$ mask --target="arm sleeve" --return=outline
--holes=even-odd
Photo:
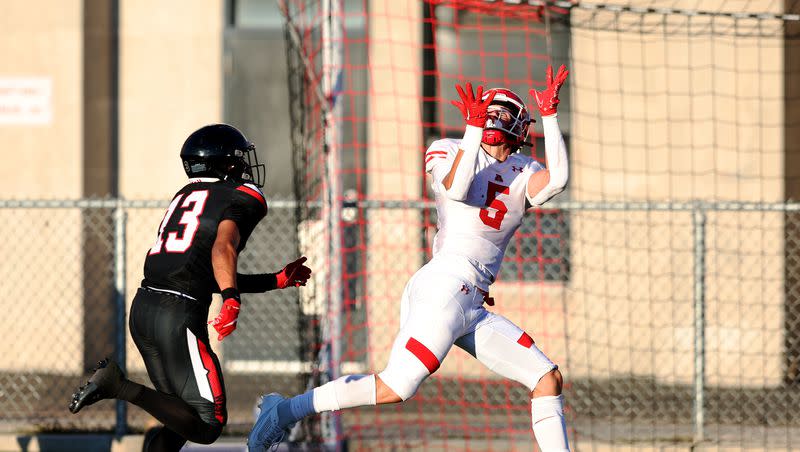
[[[237,287],[241,293],[260,293],[276,289],[277,287],[277,279],[275,274],[243,274],[237,273]]]
[[[475,170],[483,132],[483,128],[467,125],[465,131],[464,137],[458,147],[463,153],[462,157],[455,172],[450,189],[445,190],[447,197],[456,201],[463,201],[466,199],[470,186],[475,175]]]
[[[262,193],[256,187],[246,184],[239,187],[233,192],[231,202],[227,209],[223,213],[221,220],[229,219],[235,222],[239,230],[240,236],[239,251],[243,250],[247,241],[260,220],[265,217],[267,210],[267,205]]]
[[[548,171],[550,176],[549,181],[536,195],[531,197],[526,191],[526,195],[529,203],[534,206],[540,206],[557,194],[564,190],[568,179],[568,168],[569,164],[566,150],[566,146],[557,121],[557,115],[542,117],[543,130],[544,128],[545,153]]]

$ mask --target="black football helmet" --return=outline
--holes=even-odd
[[[229,124],[211,124],[203,127],[192,133],[186,140],[182,147],[180,154],[186,174],[191,178],[198,177],[215,177],[251,183],[263,188],[265,174],[265,164],[259,164],[255,150],[255,145],[246,139],[242,132]]]

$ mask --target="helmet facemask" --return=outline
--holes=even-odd
[[[514,93],[504,89],[498,89],[492,104],[488,106],[487,119],[481,141],[489,145],[498,145],[505,143],[515,149],[520,148],[527,138],[531,119],[524,105]],[[485,93],[484,98],[489,95]]]
[[[244,180],[253,184],[259,187],[263,187],[265,180],[265,165],[259,163],[257,156],[255,145],[251,143],[244,151],[236,150],[235,152],[237,157],[241,158],[242,167],[241,172],[239,177]]]

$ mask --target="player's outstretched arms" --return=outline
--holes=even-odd
[[[477,91],[473,95],[472,86],[468,81],[463,89],[460,85],[455,86],[461,101],[450,101],[461,112],[466,124],[466,129],[458,152],[453,162],[452,168],[443,181],[443,185],[449,198],[458,201],[465,200],[471,183],[474,177],[476,163],[484,127],[487,119],[487,110],[496,93],[493,91],[484,98],[482,86],[478,86]]]
[[[211,261],[214,275],[218,285],[222,290],[223,305],[217,317],[209,322],[219,334],[218,340],[222,340],[235,330],[241,305],[240,295],[236,283],[236,271],[238,255],[238,248],[240,237],[238,227],[233,220],[223,220],[218,227],[217,236],[211,252]]]
[[[546,169],[535,173],[530,178],[527,185],[527,196],[530,203],[535,206],[542,205],[565,188],[568,178],[568,159],[566,151],[566,146],[557,121],[557,107],[559,103],[558,94],[560,89],[567,77],[568,72],[563,64],[559,69],[557,75],[553,78],[552,67],[548,65],[546,75],[546,88],[541,92],[531,89],[530,93],[537,105],[542,117],[545,143]]]

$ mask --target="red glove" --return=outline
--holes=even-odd
[[[305,286],[312,272],[311,269],[302,264],[308,259],[304,256],[290,263],[279,272],[276,275],[277,288],[282,289],[292,287]]]
[[[493,99],[497,91],[492,91],[483,101],[483,86],[478,86],[476,94],[473,95],[471,83],[467,82],[465,86],[466,91],[456,84],[455,87],[461,99],[461,102],[455,101],[450,102],[460,110],[468,126],[469,125],[481,128],[485,127],[487,116],[487,110]]]
[[[552,115],[557,113],[557,107],[559,103],[558,94],[560,89],[567,77],[568,73],[565,66],[561,65],[554,81],[552,71],[552,66],[548,65],[546,72],[546,87],[543,91],[539,92],[534,89],[530,89],[530,95],[535,99],[542,117]]]
[[[238,292],[235,288],[230,288],[222,291],[224,302],[218,315],[213,320],[209,322],[219,334],[218,340],[221,341],[235,330],[240,310],[240,304]]]

